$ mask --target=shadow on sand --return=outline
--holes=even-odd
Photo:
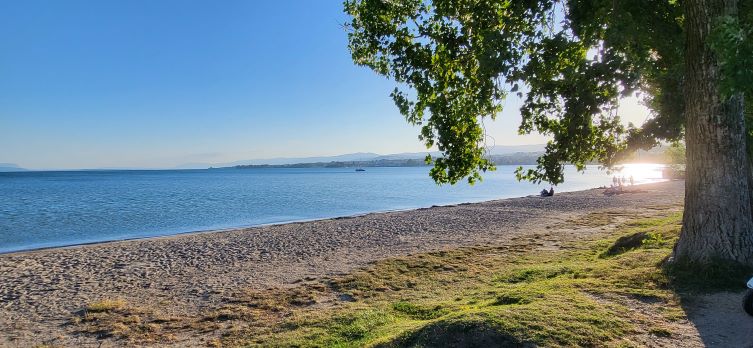
[[[703,342],[706,347],[733,348],[731,347],[753,348],[753,317],[747,315],[742,308],[743,292],[720,292],[708,294],[680,295],[682,306],[688,318],[696,328]]]

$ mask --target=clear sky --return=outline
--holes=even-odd
[[[350,60],[340,0],[262,1],[119,0],[64,1],[12,0],[0,1],[0,161],[32,169],[126,167],[167,168],[187,163],[218,163],[249,159],[330,155],[357,152],[392,153],[422,151],[424,146],[417,140],[418,129],[408,125],[396,109],[388,95],[395,85],[365,68],[354,66]],[[534,144],[546,142],[542,136],[517,136],[519,101],[511,97],[503,114],[486,127],[497,145]],[[633,99],[626,104],[625,119],[641,124],[647,114]]]

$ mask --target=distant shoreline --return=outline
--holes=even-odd
[[[265,168],[343,168],[366,167],[420,167],[431,166],[424,158],[383,158],[379,159],[342,161],[307,162],[287,164],[260,164],[238,165],[229,167],[209,168],[212,169],[220,169],[233,168],[242,169]],[[537,160],[544,152],[517,152],[515,153],[500,155],[492,155],[488,158],[496,165],[533,165],[537,164]]]
[[[28,169],[24,168],[17,170],[0,171],[0,175],[5,174],[15,174],[24,173],[28,174],[39,173],[92,172],[134,172],[143,171],[147,172],[166,171],[195,171],[218,170],[249,169],[305,169],[309,168],[336,169],[344,169],[361,167],[376,168],[422,167],[431,167],[432,165],[423,163],[422,159],[414,159],[411,161],[420,161],[422,164],[402,164],[398,163],[390,164],[389,160],[365,161],[345,161],[319,162],[287,164],[260,164],[225,166],[213,166],[190,168],[89,168],[67,169]],[[498,160],[494,165],[503,166],[530,166],[538,164],[534,159],[529,161],[507,163],[502,160]],[[630,164],[644,164],[671,165],[660,161],[634,161],[634,162],[618,164],[617,167]],[[586,165],[595,166],[600,165],[594,162]],[[572,166],[570,163],[565,166]]]

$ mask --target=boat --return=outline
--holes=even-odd
[[[363,172],[366,170],[362,168],[356,168],[355,171],[358,172]]]

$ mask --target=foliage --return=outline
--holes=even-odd
[[[670,147],[665,150],[665,155],[667,158],[669,164],[674,165],[681,165],[685,164],[686,158],[686,148],[684,143],[678,141],[671,143]]]
[[[349,42],[354,61],[396,81],[403,86],[413,89],[415,97],[397,87],[391,95],[400,111],[410,123],[423,126],[419,137],[429,147],[436,145],[445,156],[436,159],[431,174],[436,181],[454,183],[465,176],[472,182],[480,178],[480,172],[493,168],[480,145],[484,140],[484,133],[479,117],[493,118],[501,111],[506,92],[501,85],[500,77],[519,72],[525,56],[521,46],[533,40],[539,34],[536,29],[546,23],[549,8],[554,4],[551,0],[533,1],[541,6],[531,7],[508,1],[486,2],[438,1],[430,5],[420,0],[398,1],[377,1],[345,1],[345,11],[351,15]]]
[[[348,24],[350,48],[355,62],[399,83],[392,96],[400,111],[410,123],[422,126],[420,138],[430,147],[436,145],[444,156],[436,160],[432,176],[438,183],[454,183],[467,175],[472,182],[480,178],[480,173],[493,167],[484,156],[483,118],[495,118],[509,92],[523,97],[521,133],[538,132],[552,137],[535,170],[518,171],[519,179],[557,183],[563,182],[563,163],[571,163],[581,170],[594,159],[610,167],[628,150],[651,147],[660,139],[676,140],[682,136],[682,12],[678,2],[589,0],[557,1],[552,0],[512,1],[438,0],[431,1],[347,0],[344,9],[352,18]],[[638,90],[644,91],[655,116],[642,128],[624,127],[616,115],[617,100]]]
[[[747,96],[753,96],[753,6],[747,2],[741,2],[741,15],[738,17],[726,16],[720,19],[713,32],[709,44],[718,56],[719,66],[722,77],[720,85],[723,96],[728,97],[738,93],[743,93]]]
[[[747,135],[747,148],[749,156],[753,157],[753,101],[753,75],[753,2],[747,1],[741,1],[739,10],[740,12],[737,18],[729,16],[720,18],[715,29],[712,33],[710,44],[718,57],[721,75],[721,91],[724,97],[729,97],[739,93],[743,94],[746,101],[745,108]]]
[[[517,178],[556,184],[563,181],[563,165],[570,162],[582,171],[586,163],[597,161],[609,168],[635,150],[652,148],[661,140],[674,142],[683,138],[684,117],[683,82],[684,15],[680,1],[545,0],[515,1],[460,0],[406,1],[380,0],[346,0],[345,12],[349,14],[349,45],[354,63],[365,66],[399,83],[392,96],[400,111],[410,123],[422,126],[420,138],[429,147],[436,145],[444,156],[435,160],[431,176],[439,183],[454,183],[467,176],[471,182],[480,179],[480,173],[494,168],[484,155],[485,138],[483,124],[485,118],[495,119],[509,93],[525,96],[519,133],[537,132],[552,137],[534,170],[518,170]],[[728,94],[745,92],[749,100],[753,95],[753,41],[750,36],[753,20],[750,2],[740,1],[740,16],[718,19],[710,43],[719,56],[722,78],[722,92]],[[652,112],[652,117],[639,128],[633,125],[623,126],[616,114],[618,99],[638,91]],[[748,116],[753,122],[753,116],[748,105]]]

